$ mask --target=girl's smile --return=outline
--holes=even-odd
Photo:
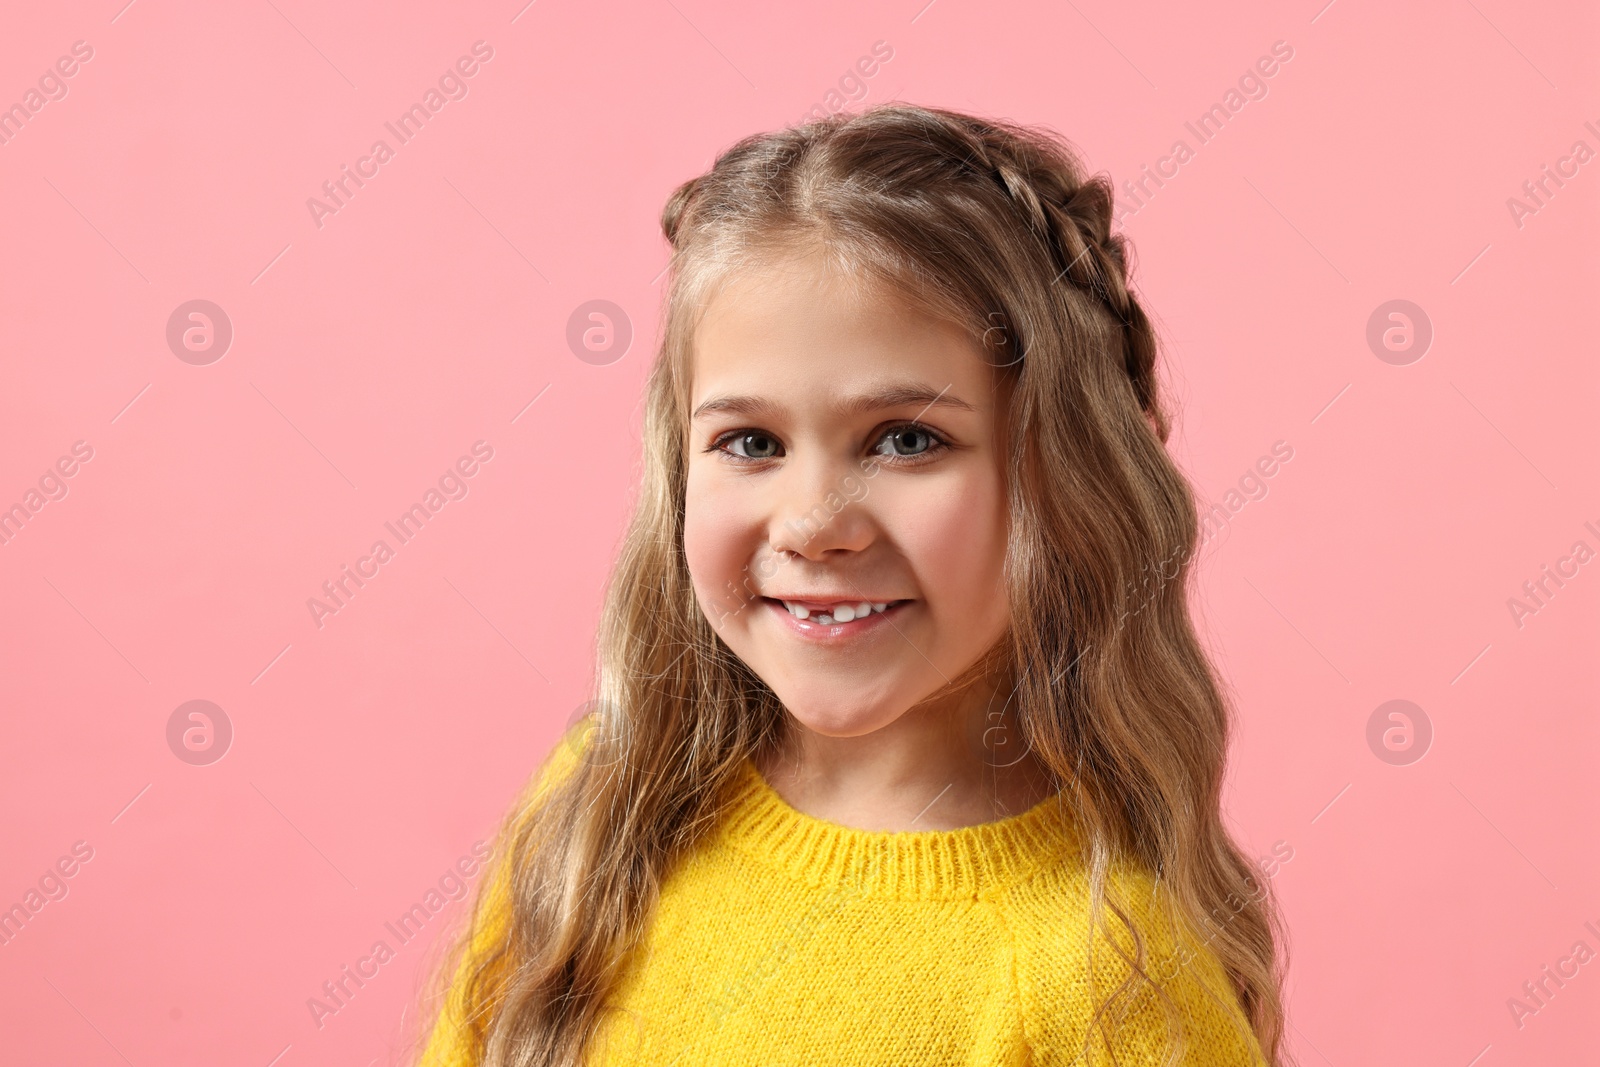
[[[890,614],[899,614],[913,602],[908,600],[882,601],[854,601],[846,597],[799,600],[786,597],[764,597],[764,603],[792,631],[805,640],[840,642],[878,633],[891,624],[888,620]]]

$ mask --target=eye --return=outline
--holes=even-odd
[[[774,458],[782,454],[782,447],[775,437],[760,431],[741,431],[732,432],[721,437],[713,444],[713,448],[722,450],[740,459],[753,460],[762,460]]]
[[[880,439],[878,447],[874,449],[874,454],[896,457],[908,458],[926,455],[944,446],[944,442],[926,428],[917,424],[908,424],[892,428]]]

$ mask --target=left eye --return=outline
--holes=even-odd
[[[875,452],[883,455],[912,456],[924,453],[934,446],[935,440],[929,432],[917,426],[907,426],[894,429],[885,434]]]
[[[775,439],[765,433],[749,432],[730,436],[722,444],[740,458],[757,459],[773,458],[780,453],[781,447]]]

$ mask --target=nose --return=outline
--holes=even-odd
[[[809,462],[791,461],[772,483],[773,499],[768,521],[768,540],[773,551],[820,561],[835,553],[864,550],[873,541],[874,529],[869,511],[863,504],[868,485],[853,463],[843,464],[813,460]]]

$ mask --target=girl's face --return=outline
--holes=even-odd
[[[1010,618],[1002,571],[1007,539],[997,376],[962,330],[872,296],[859,296],[810,257],[738,275],[713,298],[694,337],[684,546],[698,601],[724,642],[773,689],[790,713],[807,728],[829,737],[855,737],[883,728],[967,670],[1004,635]]]

